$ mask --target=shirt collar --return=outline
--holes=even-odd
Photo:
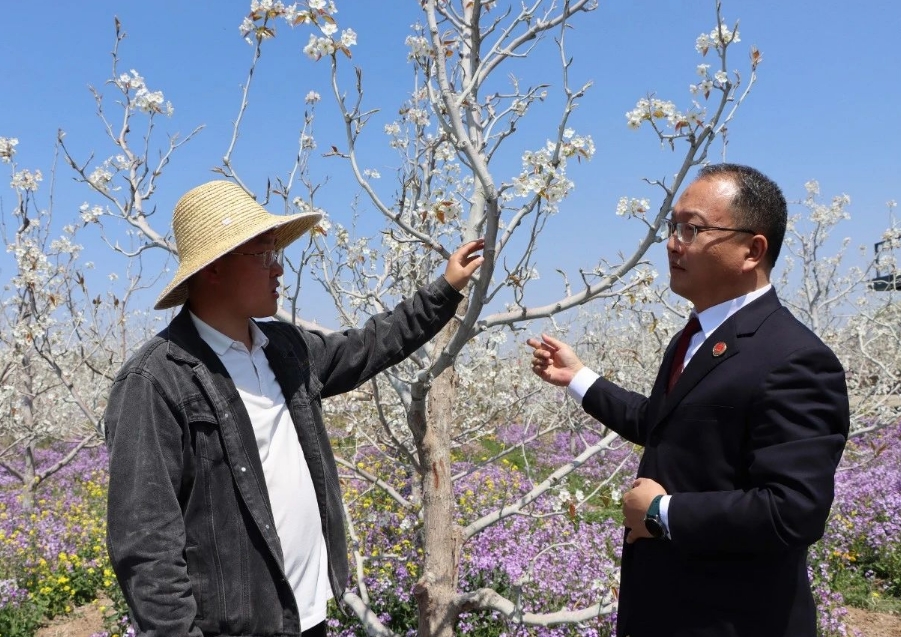
[[[711,307],[697,314],[705,338],[711,334],[730,317],[738,311],[752,302],[765,294],[772,288],[772,284],[768,283],[766,285],[749,293],[736,298]]]
[[[230,348],[235,347],[246,350],[241,342],[235,340],[220,332],[203,321],[192,312],[189,312],[192,321],[200,336],[211,348],[221,358]],[[268,338],[257,325],[254,321],[250,320],[249,324],[252,340],[252,351],[267,346],[269,342]]]

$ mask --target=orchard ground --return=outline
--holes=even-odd
[[[4,637],[110,636],[127,634],[119,621],[125,610],[105,553],[106,454],[101,446],[83,451],[73,462],[37,489],[32,512],[22,511],[20,488],[7,473],[0,474],[0,631]],[[495,525],[465,545],[459,586],[468,589],[487,584],[504,593],[519,584],[528,611],[584,606],[599,598],[617,579],[621,529],[616,492],[624,489],[637,467],[637,449],[626,446],[586,463],[580,473],[537,505],[542,521],[522,517]],[[901,636],[901,536],[895,516],[901,497],[901,425],[850,441],[836,480],[836,498],[824,538],[810,551],[810,569],[823,637],[858,634],[863,637]],[[344,495],[351,509],[362,550],[371,557],[364,576],[376,611],[389,627],[402,635],[417,624],[411,589],[418,576],[417,517],[361,483],[347,481]],[[571,455],[574,444],[592,444],[582,433],[558,432],[529,444],[497,465],[482,467],[470,463],[495,449],[476,446],[460,453],[457,464],[460,471],[472,470],[456,491],[461,517],[472,516],[528,489],[544,468],[556,466],[563,455]],[[353,459],[400,490],[410,490],[412,477],[377,454],[364,451]],[[522,632],[488,613],[463,616],[457,633],[481,637]],[[522,629],[523,633],[552,636],[575,635],[606,636],[612,634],[611,616],[583,624],[549,629]],[[531,432],[520,426],[501,427],[490,443],[500,446],[517,445]],[[331,635],[361,634],[359,623],[336,614],[330,619]],[[583,494],[621,465],[609,487],[585,502]],[[54,462],[63,450],[44,450],[38,462]],[[556,542],[562,548],[542,552]]]

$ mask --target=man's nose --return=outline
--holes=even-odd
[[[676,232],[675,232],[668,237],[666,246],[668,252],[675,253],[679,253],[683,250],[685,246],[682,242],[678,240]]]

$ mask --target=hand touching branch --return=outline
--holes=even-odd
[[[484,261],[484,256],[474,254],[484,248],[485,240],[481,238],[462,245],[449,257],[444,276],[451,286],[460,291],[466,286],[474,273]]]

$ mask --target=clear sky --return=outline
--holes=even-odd
[[[853,3],[830,0],[724,0],[723,13],[729,23],[740,19],[741,42],[729,66],[746,72],[748,45],[756,45],[763,54],[758,83],[730,128],[727,160],[756,166],[781,184],[789,200],[803,199],[806,180],[819,179],[824,199],[844,192],[851,196],[852,222],[838,231],[855,245],[872,245],[889,222],[885,201],[901,199],[901,133],[894,112],[901,97],[901,51],[897,44],[901,4],[894,0],[863,0]],[[160,131],[185,133],[204,123],[201,136],[176,153],[161,182],[155,204],[165,218],[182,192],[211,178],[227,146],[253,49],[239,35],[238,26],[249,10],[249,0],[122,2],[49,0],[8,19],[0,45],[0,136],[20,139],[16,158],[21,168],[49,170],[56,130],[64,129],[72,149],[86,158],[93,149],[101,159],[113,153],[95,116],[88,84],[100,87],[110,72],[110,53],[114,40],[113,16],[118,16],[128,36],[121,49],[122,71],[134,68],[175,106],[175,116],[159,120]],[[547,302],[557,294],[553,270],[593,266],[600,256],[630,251],[644,232],[640,225],[614,216],[620,196],[647,197],[656,205],[661,196],[641,179],[669,177],[676,171],[682,154],[661,148],[649,130],[629,131],[624,114],[651,91],[684,107],[689,104],[688,84],[698,81],[694,69],[702,60],[694,48],[695,38],[714,27],[713,0],[602,0],[597,11],[579,18],[568,36],[572,85],[595,82],[570,123],[579,133],[592,135],[598,151],[592,162],[572,167],[577,188],[548,228],[549,241],[538,255],[543,287],[536,301]],[[310,31],[281,26],[278,37],[265,48],[235,159],[239,171],[254,189],[263,190],[266,177],[287,173],[293,159],[307,91],[316,90],[323,95],[316,135],[320,150],[340,141],[329,96],[327,62],[313,63],[300,52]],[[386,175],[396,160],[381,129],[407,96],[410,76],[403,39],[420,14],[415,0],[338,0],[340,28],[351,27],[359,34],[352,63],[363,68],[367,106],[380,109],[362,150],[366,163]],[[313,173],[329,179],[319,201],[336,222],[350,223],[352,193],[346,166],[337,159],[315,157]],[[560,87],[559,60],[553,47],[543,47],[537,56],[504,69],[523,78],[525,83],[548,82],[553,90]],[[505,181],[519,171],[515,156],[551,137],[554,111],[550,106],[531,117],[521,140],[510,143],[509,169],[498,173]],[[59,169],[56,215],[75,214],[82,201],[96,202],[84,188],[71,185],[67,167]],[[110,254],[98,249],[92,255],[100,271],[122,268]],[[330,315],[308,308],[307,317],[329,323]],[[8,210],[13,193],[4,186],[0,194]],[[8,260],[0,260],[0,280],[8,279]]]

